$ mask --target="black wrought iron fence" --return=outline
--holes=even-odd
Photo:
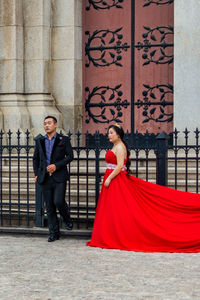
[[[194,192],[198,193],[200,188],[199,175],[200,170],[199,161],[200,157],[199,156],[200,147],[199,140],[199,136],[200,132],[197,127],[194,132],[187,131],[187,127],[183,132],[179,132],[176,128],[173,133],[173,145],[169,146],[168,149],[168,186],[180,190]]]
[[[45,226],[46,219],[43,201],[39,186],[35,185],[32,164],[32,159],[34,148],[34,142],[28,129],[24,135],[19,131],[13,134],[10,130],[8,133],[0,132],[0,226]],[[194,135],[194,142],[189,140],[189,133],[186,129],[182,138],[182,144],[178,144],[179,133],[176,129],[170,137],[174,144],[168,145],[168,137],[164,132],[155,137],[147,133],[143,136],[137,133],[133,136],[126,134],[125,138],[131,150],[131,165],[132,175],[158,184],[167,185],[173,188],[196,192],[199,192],[199,132],[197,128]],[[69,136],[75,144],[73,148],[74,152],[74,160],[69,165],[70,179],[67,183],[67,187],[66,200],[68,201],[72,218],[77,226],[77,228],[89,228],[93,222],[97,203],[100,191],[102,179],[106,166],[104,161],[105,153],[112,146],[109,144],[103,144],[101,140],[101,136],[98,132],[92,137],[88,134],[82,136],[79,132],[73,135],[69,132]]]

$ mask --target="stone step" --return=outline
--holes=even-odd
[[[79,187],[79,195],[80,201],[81,201],[85,202],[87,197],[87,191],[86,186],[81,185],[81,187]],[[71,187],[70,193],[71,199],[71,201],[76,202],[77,202],[78,192],[75,185]],[[93,201],[95,197],[95,184],[89,186],[88,193],[88,197],[89,201]],[[178,178],[177,181],[177,189],[185,190],[186,182],[185,178]],[[11,198],[16,200],[17,202],[18,196],[18,191],[17,187],[12,185],[11,188]],[[187,185],[190,190],[196,190],[196,180],[190,179],[187,180]],[[2,192],[3,190],[2,197],[4,199],[9,199],[9,192],[8,185],[3,185]],[[26,202],[27,196],[27,192],[26,188],[22,187],[20,187],[20,198],[25,200],[24,201]],[[29,190],[29,197],[30,201],[35,201],[35,190],[30,185]],[[168,179],[168,186],[172,188],[176,187],[175,186],[175,180],[173,179]],[[155,183],[156,183],[156,179],[150,178],[148,178],[148,181]],[[67,190],[66,195],[66,200],[68,197],[69,192]],[[198,187],[200,187],[200,180],[198,183]],[[143,180],[146,180],[145,175]],[[138,177],[141,178],[141,177],[143,176]],[[101,189],[101,184],[100,187]]]
[[[19,173],[21,178],[25,177],[26,179],[27,175],[27,170],[25,167],[21,167],[19,172],[17,166],[16,166],[12,168],[11,169],[11,177],[13,178],[17,177]],[[9,177],[10,175],[10,171],[9,167],[4,166],[2,169],[2,177]],[[187,171],[188,169],[188,173],[195,173],[197,170],[196,165],[192,165],[188,164]],[[177,172],[179,173],[186,172],[186,168],[184,163],[184,165],[177,166]],[[145,173],[146,172],[146,168],[145,164],[139,166],[138,169],[139,174]],[[89,177],[96,174],[96,171],[94,167],[89,167],[88,170]],[[150,175],[152,172],[156,172],[156,165],[152,166],[148,165],[148,171]],[[175,165],[173,164],[168,167],[168,173],[171,173],[175,172]],[[76,167],[71,167],[69,172],[73,175],[78,173],[77,171],[78,171]],[[87,169],[84,167],[80,167],[79,169],[79,173],[81,174],[86,174]],[[102,166],[101,166],[99,170],[100,174],[104,174],[104,173],[106,169],[106,165]],[[28,175],[29,175],[29,178],[34,178],[33,168],[30,168]],[[135,174],[136,167],[132,165],[131,170]],[[199,163],[198,171],[200,174],[200,165]]]
[[[89,169],[88,176],[84,175],[86,174],[84,169],[80,169],[79,172],[79,178],[80,184],[84,184],[88,178],[89,183],[95,183],[95,180],[96,174],[93,169]],[[197,176],[197,172],[196,168],[190,167],[187,168],[188,179],[193,179],[195,180]],[[179,167],[176,171],[178,180],[179,179],[184,179],[186,175],[186,168],[184,167]],[[8,183],[10,178],[10,175],[9,170],[3,170],[2,178],[3,182]],[[146,178],[146,167],[140,167],[138,170],[138,177],[142,178],[142,179]],[[12,171],[11,178],[11,182],[16,183],[17,185],[18,179],[18,173],[17,169],[13,170]],[[150,178],[154,179],[155,177],[156,172],[156,168],[149,167],[148,170],[148,178]],[[25,172],[21,172],[20,175],[20,181],[23,185],[27,183],[27,173]],[[175,167],[173,166],[168,168],[168,178],[174,178],[175,174]],[[71,172],[72,176],[71,174],[70,180],[72,184],[76,184],[78,176],[75,172]],[[34,184],[34,174],[29,173],[29,178],[28,180],[30,184]],[[101,168],[100,171],[101,179],[103,179],[104,171],[105,173],[105,168]],[[134,176],[136,175],[136,171],[133,169],[132,175]],[[198,174],[200,174],[200,167],[198,170]]]
[[[95,174],[90,174],[90,176],[86,177],[85,175],[73,176],[70,177],[70,184],[72,189],[77,189],[78,179],[79,177],[79,189],[84,190],[88,189],[87,188],[87,179],[88,181],[88,185],[90,190],[94,190],[95,188],[95,178],[96,178]],[[9,177],[9,173],[4,173],[2,180],[2,185],[3,189],[8,189],[9,187],[9,182],[11,182],[11,188],[17,189],[18,185],[18,181],[17,174],[12,173],[12,177],[10,179]],[[188,168],[187,173],[187,178],[188,180],[192,180],[195,182],[198,177],[197,174],[196,169],[192,168]],[[177,180],[186,180],[186,172],[185,168],[178,168],[176,176],[177,176]],[[26,174],[22,173],[21,175],[20,173],[20,189],[25,189],[27,186],[27,179]],[[154,168],[150,168],[148,174],[148,180],[155,180],[156,178],[156,169]],[[169,168],[168,171],[168,180],[174,181],[175,179],[175,169],[173,168]],[[146,180],[146,170],[143,166],[143,168],[140,168],[138,173],[138,177],[144,180]],[[34,177],[31,177],[29,173],[29,180],[28,178],[29,187],[32,188],[35,186]],[[101,174],[101,183],[103,180],[103,171]],[[136,177],[136,175],[135,171],[131,174]],[[198,174],[200,174],[200,169],[198,173]],[[199,175],[199,179],[200,179],[200,175]]]
[[[138,157],[138,162],[139,166],[145,165],[147,160],[146,160],[148,157],[148,165],[153,167],[156,163],[156,157],[150,151],[150,153],[147,158],[143,150]],[[2,167],[7,167],[11,166],[11,168],[19,166],[18,165],[18,159],[12,157],[11,161],[7,158],[8,159],[2,159]],[[179,153],[178,156],[177,164],[178,166],[185,165],[185,161],[186,157],[184,153]],[[196,166],[196,155],[194,152],[193,155],[188,155],[188,164],[192,166]],[[168,160],[168,165],[172,167],[175,163],[175,157],[174,153],[170,152],[169,151]],[[94,155],[90,155],[88,162],[88,166],[92,168],[95,168],[96,161]],[[86,156],[81,155],[81,160],[79,160],[79,166],[85,168],[87,167]],[[21,158],[20,159],[20,165],[19,163],[20,168],[26,168],[27,166],[27,159]],[[71,168],[77,168],[78,163],[76,159],[76,157],[70,164]],[[134,167],[136,163],[136,157],[134,153],[130,156],[132,157],[131,161],[131,165]],[[105,166],[104,155],[104,154],[100,156],[100,158],[99,162],[100,166]],[[32,168],[32,158],[29,158],[28,161],[29,167]],[[200,161],[200,156],[199,159]]]
[[[79,192],[77,189],[77,183],[76,179],[71,179],[70,192],[72,202],[77,203],[78,192],[79,196],[81,202],[85,202],[87,196],[87,192],[86,179],[80,177]],[[9,183],[8,178],[4,178],[2,186],[2,200],[9,200]],[[14,200],[18,201],[18,194],[17,179],[13,178],[11,186],[11,197],[14,202]],[[95,180],[89,180],[88,197],[89,201],[93,201],[95,197]],[[27,196],[27,187],[25,179],[21,179],[20,194],[20,198],[26,202]],[[177,177],[177,189],[185,190],[186,181],[184,175],[180,173]],[[189,174],[187,182],[189,188],[195,191],[196,183],[196,174]],[[29,197],[30,201],[35,201],[35,185],[33,180],[29,185]],[[175,183],[175,178],[171,175],[168,180],[168,186],[174,189]],[[156,181],[155,177],[151,179],[149,176],[148,181],[155,183]],[[140,174],[139,178],[146,179],[144,174]],[[65,195],[68,197],[68,190]],[[200,181],[198,185],[200,187]],[[100,189],[102,182],[101,180]]]
[[[86,190],[80,190],[78,195],[78,193],[77,190],[70,190],[70,203],[74,205],[77,205],[77,203],[86,205],[87,201],[91,204],[95,203],[95,191],[93,190],[89,190],[88,193],[88,197],[87,195]],[[9,194],[9,191],[7,189],[3,189],[2,194],[2,203],[9,202],[10,196],[11,198],[12,203],[18,203],[18,199],[20,196],[20,203],[24,203],[26,204],[28,200],[27,190],[25,189],[20,189],[20,194],[18,193],[18,189],[14,189],[14,187]],[[29,189],[29,202],[32,203],[32,202],[35,203],[35,189],[31,189],[33,188]],[[68,192],[67,190],[66,195],[66,200],[69,201]]]
[[[77,190],[77,186],[79,185],[79,188],[81,190],[86,190],[88,185],[88,189],[90,190],[94,190],[95,188],[95,178],[93,177],[94,178],[89,177],[87,183],[87,178],[85,177],[79,177],[79,184],[78,183],[78,178],[76,177],[71,177],[70,180],[70,188],[73,190]],[[3,177],[2,182],[2,187],[4,190],[8,190],[11,185],[11,189],[15,189],[15,191],[18,187],[18,179],[14,177],[15,178],[11,178],[11,182],[10,179],[7,177]],[[20,189],[26,189],[27,187],[27,179],[25,178],[20,178]],[[28,186],[33,189],[35,187],[35,183],[33,178],[30,178]]]

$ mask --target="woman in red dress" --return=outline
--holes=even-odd
[[[129,168],[130,164],[129,157],[129,152],[127,146],[123,140],[124,132],[120,125],[116,124],[109,127],[108,135],[109,139],[113,144],[113,148],[106,153],[107,168],[104,177],[95,217],[91,241],[87,242],[87,245],[96,247],[147,252],[200,252],[200,194],[179,191],[148,182],[129,175]]]

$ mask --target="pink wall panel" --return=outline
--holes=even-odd
[[[137,129],[140,133],[144,133],[147,129],[150,133],[157,133],[163,131],[169,133],[173,131],[173,27],[174,23],[173,8],[173,0],[109,0],[105,1],[97,0],[83,0],[83,117],[83,133],[88,131],[93,134],[98,129],[100,133],[105,134],[109,125],[116,122],[121,122],[125,130],[134,133]]]
[[[139,43],[144,45],[145,43],[158,46],[146,48],[146,53],[143,49],[135,48],[135,61],[134,82],[134,102],[139,104],[134,107],[134,117],[135,131],[137,130],[142,133],[147,130],[152,133],[157,133],[163,131],[169,133],[173,131],[173,120],[172,122],[173,105],[147,105],[148,109],[144,110],[144,105],[140,106],[141,102],[163,102],[161,103],[173,102],[173,63],[171,62],[173,59],[173,46],[161,47],[159,45],[164,43],[169,45],[173,44],[173,26],[174,22],[173,9],[173,4],[159,5],[154,4],[144,7],[144,1],[135,0],[135,45]],[[148,63],[149,58],[155,62]],[[156,29],[152,31],[147,28]],[[144,88],[144,83],[148,87]],[[155,88],[158,84],[160,88]],[[145,122],[145,120],[149,119],[151,120]],[[145,60],[145,55],[148,57]],[[155,87],[154,89],[149,88]]]
[[[88,132],[93,133],[97,130],[104,134],[107,130],[108,126],[116,122],[115,120],[122,122],[125,129],[130,131],[131,107],[131,57],[131,1],[125,1],[119,5],[123,8],[118,8],[114,6],[109,9],[95,9],[92,5],[89,10],[84,9],[88,6],[88,1],[84,0],[83,3],[83,83],[84,90],[83,101],[83,132],[90,131]],[[89,45],[90,49],[89,54],[93,58],[98,59],[105,52],[104,56],[101,60],[97,60],[93,63],[92,61],[88,60],[88,55],[85,56],[85,46],[96,30],[101,31],[94,36],[100,38],[93,38]],[[94,117],[90,117],[85,109],[85,102],[89,105],[93,105],[93,107],[88,108]],[[119,48],[118,53],[114,47],[124,45],[125,49]],[[107,63],[111,63],[113,60],[117,60],[115,64],[106,65]],[[108,33],[102,30],[109,30],[117,33]],[[98,88],[93,94],[92,91],[96,86]],[[105,66],[94,66],[94,63],[103,65]],[[107,1],[107,3],[113,3],[113,1]],[[101,46],[107,49],[100,49]],[[92,94],[91,101],[89,95]],[[117,111],[117,102],[119,110]],[[99,105],[99,107],[95,107],[94,105]],[[99,50],[94,49],[96,46]],[[106,102],[107,106],[103,106]],[[119,104],[124,103],[124,106]],[[121,30],[115,31],[121,28]],[[102,101],[102,107],[100,104]],[[116,90],[111,90],[117,88]]]

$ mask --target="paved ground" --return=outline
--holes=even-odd
[[[190,299],[200,299],[200,254],[191,254],[139,253],[115,250],[109,250],[86,247],[84,239],[70,238],[66,237],[53,243],[46,243],[46,236],[8,235],[0,234],[0,300],[27,300],[36,299],[47,300],[88,299],[86,300],[101,299],[109,300],[114,299],[157,299],[179,299],[183,300]]]

